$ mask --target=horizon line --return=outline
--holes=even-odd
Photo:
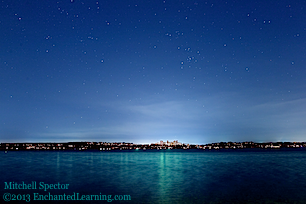
[[[79,143],[83,142],[96,143],[126,143],[142,145],[147,145],[160,143],[160,141],[159,142],[143,143],[124,142],[115,142],[97,141],[71,141],[67,142],[68,141],[64,142],[0,142],[0,144],[5,144],[10,143],[10,144],[14,143],[18,144],[16,143]],[[295,143],[306,143],[306,141],[270,141],[264,142],[247,141],[247,140],[242,142],[232,141],[226,141],[228,142],[223,141],[217,142],[205,143],[208,144],[225,143],[243,143],[247,142],[258,143]],[[205,145],[204,143],[200,144],[192,143],[188,143],[180,142],[177,140],[173,141],[169,141],[169,143],[177,142],[182,144],[197,145]],[[160,140],[162,141],[166,144],[167,144],[167,141]]]

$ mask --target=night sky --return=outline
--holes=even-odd
[[[60,1],[46,0],[2,0],[0,4],[0,142],[48,142],[93,141],[146,143],[177,140],[184,143],[199,144],[226,141],[238,142],[245,141],[263,142],[278,141],[306,141],[306,2],[302,0],[288,1],[251,1],[239,0],[235,1],[155,0],[64,0]]]

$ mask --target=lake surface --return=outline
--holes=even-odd
[[[39,151],[1,152],[0,163],[1,174],[0,179],[2,185],[0,190],[1,196],[8,192],[12,194],[31,194],[31,202],[19,201],[23,203],[44,203],[33,199],[34,193],[45,194],[69,194],[78,193],[82,195],[98,194],[107,195],[130,195],[130,201],[115,201],[111,203],[306,203],[306,151],[272,150],[252,150],[230,151],[185,151],[181,150],[141,151],[117,152],[91,152]],[[42,181],[46,184],[69,184],[69,189],[53,189],[45,191],[40,189],[17,190],[5,188],[4,182],[26,183],[28,184],[34,181],[38,184]],[[53,201],[48,203],[110,203],[106,201]]]

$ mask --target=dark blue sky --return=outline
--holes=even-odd
[[[50,0],[3,0],[0,4],[1,13],[0,18],[0,142],[44,142],[95,141],[149,143],[161,140],[178,140],[185,143],[206,143],[224,141],[305,141],[306,131],[306,2],[301,0],[291,1],[246,1],[242,0],[234,1],[155,0],[149,1],[113,0],[109,1],[77,0],[54,1]]]

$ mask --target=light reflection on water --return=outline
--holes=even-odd
[[[1,179],[2,183],[11,181],[18,182],[24,181],[29,183],[33,181],[49,183],[69,183],[69,190],[63,191],[53,191],[67,194],[75,192],[82,194],[116,194],[131,195],[132,201],[127,203],[256,203],[291,202],[304,203],[306,199],[306,177],[305,173],[306,165],[306,151],[275,151],[243,152],[191,152],[170,150],[172,151],[103,152],[9,152],[0,156]]]

